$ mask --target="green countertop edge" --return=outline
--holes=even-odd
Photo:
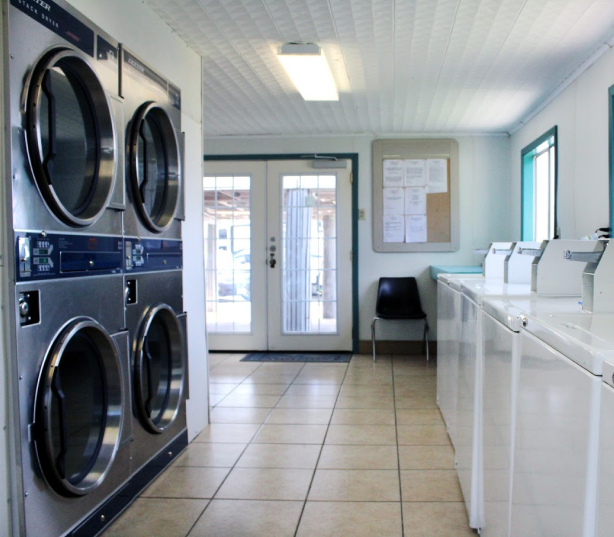
[[[447,266],[431,265],[430,268],[430,274],[432,279],[436,281],[438,275],[443,273],[462,274],[469,274],[482,273],[482,266]]]

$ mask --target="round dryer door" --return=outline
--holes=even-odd
[[[102,326],[89,318],[79,318],[70,323],[60,334],[52,345],[41,370],[35,401],[35,447],[42,471],[48,483],[59,493],[66,496],[82,496],[94,489],[104,480],[117,452],[122,424],[122,390],[120,362],[116,346]]]
[[[144,427],[152,433],[163,433],[175,419],[179,411],[183,386],[185,366],[184,359],[184,344],[181,326],[172,308],[164,304],[159,304],[150,309],[143,320],[136,343],[135,356],[135,399],[139,418]]]
[[[172,122],[165,110],[154,102],[148,102],[141,106],[133,119],[129,142],[130,180],[134,202],[142,222],[150,230],[157,233],[164,231],[172,223],[179,199],[180,185],[180,159],[178,142]]]
[[[57,49],[44,56],[32,72],[27,91],[27,142],[30,161],[37,186],[48,207],[63,222],[74,227],[87,227],[98,219],[109,204],[115,183],[115,134],[110,103],[100,81],[84,55],[72,49]]]

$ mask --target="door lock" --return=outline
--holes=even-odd
[[[275,268],[276,264],[275,254],[272,252],[270,253],[269,264],[270,268]]]

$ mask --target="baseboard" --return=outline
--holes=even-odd
[[[424,353],[423,345],[423,341],[382,341],[378,340],[376,343],[376,350],[378,354],[391,354],[412,355]],[[372,344],[370,340],[361,340],[359,343],[359,354],[372,354]],[[437,350],[437,341],[429,341],[429,352],[431,356],[436,356]]]

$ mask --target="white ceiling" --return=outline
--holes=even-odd
[[[614,35],[614,0],[197,0],[146,0],[147,4],[167,22],[187,44],[203,57],[204,125],[205,135],[395,133],[436,132],[509,132],[546,99]],[[275,58],[277,46],[290,41],[316,42],[325,50],[341,93],[339,102],[304,102]]]

